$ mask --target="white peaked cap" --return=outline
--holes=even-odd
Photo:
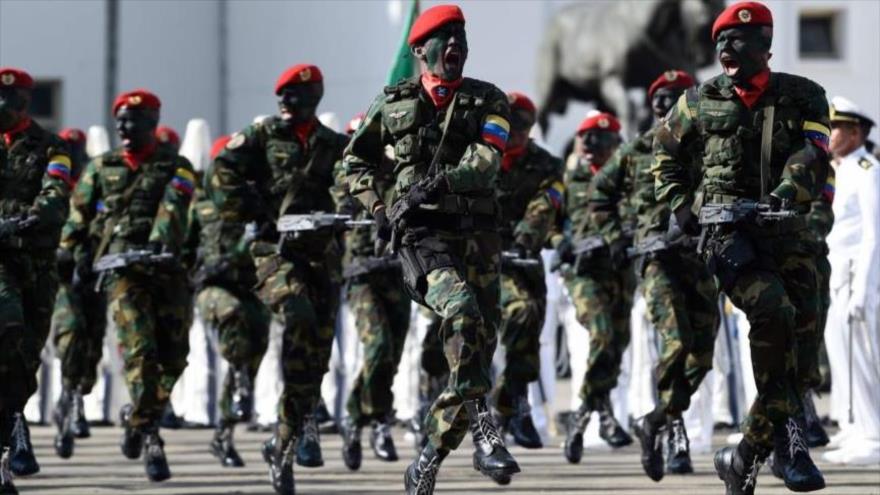
[[[204,119],[200,118],[190,119],[186,127],[179,154],[190,161],[195,171],[200,172],[204,172],[207,168],[210,162],[210,150],[212,144],[209,123]]]
[[[867,114],[852,101],[841,96],[834,96],[831,101],[830,118],[832,122],[852,122],[859,123],[866,122],[873,126],[875,121],[866,115]]]
[[[98,125],[93,125],[88,128],[87,132],[86,153],[91,159],[107,152],[111,149],[110,144],[109,135],[105,127]]]

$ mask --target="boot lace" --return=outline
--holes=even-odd
[[[490,445],[497,446],[503,446],[504,444],[488,411],[480,411],[477,417],[478,426],[485,439]]]
[[[437,457],[431,459],[428,463],[423,466],[419,466],[419,479],[416,488],[416,495],[432,495],[436,480],[436,476],[439,468],[439,463]]]
[[[390,436],[390,429],[391,427],[389,423],[385,422],[376,423],[375,429],[377,438],[383,439]]]
[[[145,441],[145,449],[148,455],[152,457],[164,457],[164,449],[163,451],[164,442],[158,434],[159,433],[151,433],[146,436]]]
[[[19,451],[28,450],[28,446],[30,445],[29,433],[25,423],[25,419],[20,413],[16,413],[14,425],[12,432],[12,436],[15,443],[15,450]]]
[[[678,420],[672,422],[671,434],[672,440],[671,444],[673,452],[677,453],[686,452],[689,450],[689,442],[683,422]]]
[[[743,482],[742,488],[743,492],[755,487],[756,479],[758,475],[762,463],[757,456],[754,456],[748,472]]]
[[[305,417],[302,429],[303,429],[303,440],[315,442],[319,441],[318,436],[319,435],[318,430],[316,419],[313,415],[309,415]]]
[[[572,423],[575,429],[579,433],[583,433],[587,426],[592,413],[592,411],[583,406],[573,413],[572,419]]]
[[[5,486],[12,483],[13,478],[9,467],[10,457],[10,453],[8,447],[2,449],[2,457],[0,457],[0,486]]]
[[[788,418],[786,424],[786,428],[788,439],[789,456],[792,458],[799,452],[807,453],[808,450],[804,441],[800,427],[792,418]]]

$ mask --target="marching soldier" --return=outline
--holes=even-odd
[[[529,133],[536,120],[536,109],[532,101],[522,93],[507,93],[511,109],[510,134],[503,156],[497,182],[501,216],[502,247],[517,257],[502,259],[501,296],[502,317],[500,330],[501,342],[505,349],[506,363],[493,392],[495,406],[502,428],[511,433],[516,443],[526,448],[539,448],[543,446],[540,436],[534,426],[528,401],[528,384],[538,379],[540,370],[539,339],[546,308],[546,294],[545,277],[539,252],[555,230],[563,204],[562,162],[542,148],[529,138]]]
[[[614,418],[609,393],[616,387],[623,353],[629,342],[629,316],[634,289],[633,280],[629,273],[626,249],[631,243],[631,234],[625,234],[622,229],[607,236],[602,234],[593,220],[589,200],[591,181],[612,156],[620,143],[620,123],[612,114],[598,112],[584,119],[577,131],[577,139],[581,141],[583,151],[574,170],[570,170],[566,182],[566,213],[571,225],[571,243],[565,242],[560,253],[561,260],[574,262],[565,275],[565,282],[576,311],[578,321],[589,331],[591,341],[587,368],[580,394],[581,406],[569,416],[564,453],[570,463],[580,463],[583,450],[583,433],[594,410],[600,414],[600,436],[615,449],[632,443],[632,439]],[[624,201],[620,201],[611,207],[625,209]]]
[[[87,264],[94,259],[94,270],[100,272],[97,283],[105,292],[118,333],[124,361],[125,377],[133,403],[123,408],[120,414],[125,430],[120,444],[123,455],[132,460],[143,455],[147,477],[153,481],[163,481],[171,477],[158,424],[174,385],[186,366],[191,300],[184,271],[176,262],[186,235],[187,214],[195,179],[190,162],[158,144],[155,135],[161,104],[158,96],[146,90],[138,89],[118,95],[112,108],[122,147],[99,156],[89,164],[77,186],[71,202],[72,212],[62,234],[61,248],[72,251],[76,265]],[[91,251],[92,225],[102,225],[99,244]]]
[[[334,165],[340,158],[347,139],[321,124],[316,117],[316,109],[323,95],[323,75],[317,66],[300,63],[284,71],[275,85],[280,114],[251,125],[235,134],[216,158],[206,180],[207,193],[217,206],[219,216],[224,223],[241,224],[257,222],[256,237],[250,248],[256,267],[256,291],[263,303],[284,322],[282,361],[284,386],[278,409],[279,417],[275,435],[263,445],[263,455],[269,466],[271,480],[276,493],[294,493],[293,460],[306,467],[323,466],[315,414],[320,395],[321,380],[328,368],[339,295],[341,249],[336,240],[336,228],[318,228],[308,231],[278,233],[275,223],[282,215],[337,211],[330,189],[334,183]]]
[[[55,253],[61,228],[67,216],[72,163],[64,141],[41,127],[29,117],[28,111],[34,84],[32,77],[25,71],[9,67],[0,67],[0,457],[0,489],[10,493],[16,493],[10,472],[23,476],[37,473],[40,468],[34,454],[29,431],[23,412],[27,400],[37,389],[36,374],[41,362],[40,354],[49,333],[51,316],[58,284]]]
[[[390,242],[401,258],[405,287],[410,296],[442,317],[442,340],[451,371],[449,381],[424,420],[429,441],[405,473],[405,487],[408,494],[431,494],[442,460],[461,443],[469,424],[475,441],[474,468],[504,484],[520,468],[506,449],[492,419],[485,397],[491,386],[490,369],[500,317],[499,263],[501,242],[497,233],[498,217],[495,196],[495,180],[509,132],[509,110],[506,95],[491,84],[461,76],[468,52],[463,13],[456,5],[440,5],[424,11],[414,23],[407,40],[423,71],[420,76],[386,87],[368,111],[364,121],[347,148],[344,160],[351,194],[360,201],[375,220],[380,237]],[[394,148],[394,188],[390,205],[385,202],[376,183],[387,145]]]
[[[771,450],[789,490],[810,491],[824,488],[824,478],[811,459],[798,418],[801,407],[795,376],[797,356],[795,330],[814,325],[816,284],[815,252],[800,241],[807,228],[806,213],[826,175],[828,155],[828,107],[822,87],[805,78],[769,71],[773,20],[769,8],[757,2],[741,2],[727,7],[716,20],[711,31],[723,73],[684,93],[656,133],[654,169],[657,199],[669,204],[681,229],[692,236],[703,230],[700,247],[720,286],[733,303],[745,312],[750,324],[749,339],[758,394],[743,424],[744,438],[737,447],[725,447],[715,454],[715,468],[730,493],[754,493],[757,472]],[[701,180],[694,180],[688,164],[702,160]],[[702,206],[693,204],[698,184],[703,191]]]

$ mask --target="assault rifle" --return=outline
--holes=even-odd
[[[352,220],[351,215],[319,212],[313,212],[308,214],[292,214],[282,215],[278,220],[276,229],[280,233],[290,232],[297,233],[317,230],[330,227],[337,228],[351,228],[359,226],[369,226],[374,224],[374,220]]]
[[[382,271],[401,267],[401,262],[397,256],[383,256],[381,257],[370,257],[359,259],[357,261],[346,266],[343,271],[343,278],[348,279],[378,271]]]
[[[0,240],[10,237],[35,225],[39,222],[39,218],[35,215],[26,216],[22,214],[20,215],[0,218]]]
[[[198,267],[195,273],[191,276],[190,280],[193,287],[201,288],[207,283],[221,276],[233,267],[233,262],[240,257],[242,253],[247,251],[249,246],[256,237],[256,226],[255,222],[250,222],[245,227],[245,231],[234,248],[234,252],[230,252],[222,255],[218,262],[209,265],[205,263],[200,251]]]
[[[541,260],[534,258],[521,258],[516,251],[502,251],[501,255],[502,259],[502,265],[507,264],[520,267],[536,266],[541,264]]]
[[[642,255],[652,254],[679,247],[692,248],[697,245],[697,239],[692,237],[683,235],[673,240],[668,240],[667,235],[660,234],[648,237],[638,244],[634,246],[627,248],[627,257],[632,258]]]
[[[791,209],[774,210],[770,204],[744,199],[739,199],[732,203],[709,203],[702,206],[699,215],[699,224],[704,227],[701,232],[697,248],[697,253],[702,253],[704,248],[709,228],[723,224],[731,224],[747,220],[768,221],[780,221],[798,217],[800,213]]]
[[[94,289],[96,293],[100,291],[107,272],[117,269],[123,268],[137,264],[148,265],[168,264],[174,260],[174,255],[169,252],[155,253],[149,249],[133,249],[125,252],[103,255],[93,264],[93,272],[99,273]]]

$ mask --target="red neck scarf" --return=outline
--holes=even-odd
[[[589,169],[592,175],[594,176],[601,170],[602,166],[594,163],[589,164]]]
[[[526,150],[526,146],[525,145],[514,148],[509,148],[505,149],[504,154],[502,158],[501,168],[504,172],[508,172],[512,169],[514,164],[525,154]]]
[[[438,76],[425,72],[421,76],[421,84],[437,108],[443,108],[451,99],[457,89],[462,83],[463,79],[461,77],[454,81],[444,81]]]
[[[155,152],[157,146],[155,139],[153,142],[142,149],[137,151],[123,150],[123,158],[127,166],[133,171],[137,171],[141,164]]]
[[[11,146],[12,141],[14,140],[16,136],[25,130],[31,125],[32,121],[30,117],[25,117],[15,124],[12,128],[8,130],[3,132],[3,136],[5,140],[7,147]]]
[[[765,69],[754,75],[748,82],[748,88],[741,88],[740,86],[734,85],[734,89],[735,91],[747,108],[751,109],[769,85],[770,71],[769,69]]]
[[[315,117],[307,122],[296,124],[293,127],[294,134],[301,144],[304,149],[308,149],[308,140],[316,128],[318,120]]]

